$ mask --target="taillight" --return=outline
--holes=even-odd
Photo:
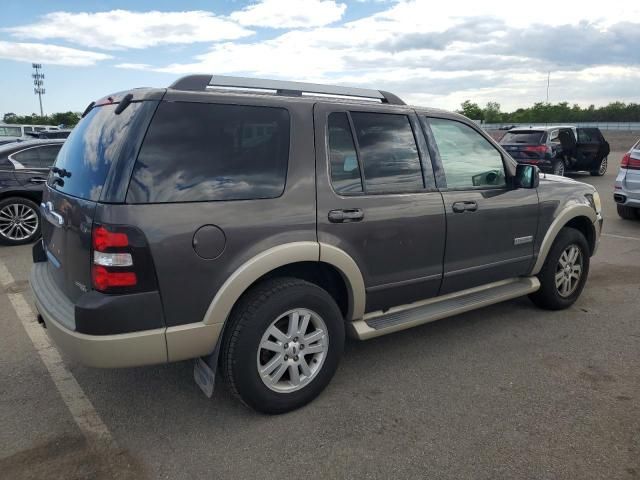
[[[536,145],[532,146],[525,146],[523,149],[524,151],[529,152],[541,154],[551,153],[551,149],[549,146],[545,145]]]
[[[153,290],[157,288],[157,283],[155,277],[155,271],[148,246],[145,237],[138,229],[128,226],[94,225],[92,232],[92,261],[91,272],[93,287],[96,290],[107,293],[128,293]]]
[[[631,152],[627,152],[623,157],[620,166],[622,168],[637,170],[640,170],[640,159],[636,159],[631,157]]]

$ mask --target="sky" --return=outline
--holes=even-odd
[[[455,110],[466,98],[482,104],[497,100],[505,112],[546,100],[548,71],[550,75],[549,101],[602,105],[616,100],[640,102],[640,0],[560,2],[556,0],[519,1],[495,0],[209,0],[151,0],[101,0],[92,2],[65,0],[4,0],[0,22],[0,113],[28,114],[39,110],[32,83],[32,62],[43,63],[46,93],[43,98],[45,113],[83,110],[89,102],[110,93],[143,86],[165,87],[184,74],[201,73],[281,79],[366,87],[392,91],[411,104]]]

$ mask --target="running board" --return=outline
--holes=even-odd
[[[386,311],[378,311],[367,314],[361,319],[351,323],[351,333],[360,340],[366,340],[427,323],[532,293],[540,289],[540,283],[536,277],[527,277],[506,280],[485,285],[398,307],[392,308]]]

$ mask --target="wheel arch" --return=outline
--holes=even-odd
[[[597,219],[596,213],[592,207],[584,204],[575,204],[566,208],[559,213],[547,230],[544,237],[539,250],[536,261],[530,275],[537,275],[540,271],[553,244],[558,234],[562,228],[568,227],[575,228],[585,235],[590,248],[590,253],[593,254],[597,245],[598,233],[594,225]]]

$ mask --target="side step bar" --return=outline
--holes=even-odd
[[[518,297],[535,292],[541,287],[537,277],[527,277],[525,278],[517,278],[496,282],[466,290],[410,304],[392,308],[386,311],[379,311],[366,314],[362,319],[351,322],[351,333],[360,340],[365,340],[413,327]]]

